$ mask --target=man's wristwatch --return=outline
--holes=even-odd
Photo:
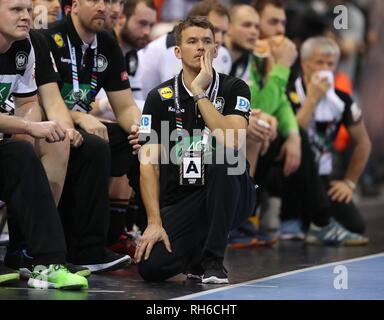
[[[196,95],[193,96],[194,102],[197,103],[200,99],[207,98],[208,98],[207,94],[205,92],[201,92],[203,93],[200,93]]]

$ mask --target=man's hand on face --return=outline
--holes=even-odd
[[[318,102],[324,97],[327,92],[331,87],[330,83],[326,77],[320,77],[318,73],[314,73],[311,78],[310,82],[307,89],[307,95],[308,99],[311,99],[317,103]]]
[[[274,39],[276,37],[274,37],[269,41],[272,55],[274,59],[275,63],[282,65],[288,68],[290,68],[296,60],[298,53],[295,45],[292,41],[287,38],[284,38],[280,41],[279,42]]]
[[[212,59],[213,59],[212,55],[210,51],[206,50],[202,56],[200,58],[200,62],[201,68],[200,72],[194,80],[192,81],[191,86],[191,90],[193,94],[198,94],[203,92],[207,89],[211,82],[213,78]]]

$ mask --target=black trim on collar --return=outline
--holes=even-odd
[[[172,31],[167,34],[166,41],[166,48],[169,49],[171,47],[177,46],[176,45],[175,33],[173,29]]]

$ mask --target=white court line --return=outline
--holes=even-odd
[[[105,290],[88,290],[84,292],[93,293],[125,293],[125,291],[121,291]]]
[[[214,289],[204,291],[171,299],[169,300],[186,300],[195,298],[209,294],[224,291],[235,288],[243,286],[248,286],[257,283],[278,278],[286,277],[287,276],[300,273],[319,269],[324,268],[331,266],[348,263],[366,260],[372,259],[380,257],[384,257],[384,253],[377,253],[379,254],[374,254],[366,256],[335,262],[325,264],[306,268],[283,273],[267,277],[261,278],[256,280],[252,280],[236,284]]]

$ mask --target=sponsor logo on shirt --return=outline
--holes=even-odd
[[[98,72],[103,72],[107,69],[108,65],[108,61],[106,57],[104,55],[100,54],[99,54],[97,58]]]
[[[151,133],[151,115],[142,115],[140,125],[139,133]]]
[[[175,112],[175,110],[174,106],[168,106],[168,112]],[[180,109],[181,113],[185,113],[185,109]]]
[[[16,55],[15,62],[17,71],[18,70],[25,70],[28,63],[28,54],[24,52],[18,52]]]
[[[121,81],[127,81],[129,78],[127,71],[122,71],[120,75]]]
[[[71,64],[71,60],[69,59],[68,59],[61,57],[61,61],[62,63],[66,63]]]
[[[237,110],[245,113],[249,112],[250,108],[250,103],[248,99],[244,97],[238,96],[237,95],[237,100],[235,110]]]
[[[64,83],[62,88],[61,89],[61,94],[63,98],[64,101],[69,109],[71,109],[76,101],[80,99],[81,100],[86,104],[90,104],[91,102],[89,94],[90,94],[91,88],[89,84],[80,84],[80,92],[76,95],[73,90],[73,85],[69,83]]]
[[[158,89],[158,91],[160,95],[162,101],[172,99],[174,95],[173,89],[170,87],[166,87]]]
[[[289,97],[294,104],[300,104],[300,100],[298,95],[295,91],[291,91],[289,94]]]
[[[11,85],[11,83],[0,83],[0,105],[3,105],[4,103],[7,99],[10,93]]]
[[[52,36],[58,48],[63,48],[65,45],[65,43],[63,39],[61,34],[59,33],[57,33]]]

